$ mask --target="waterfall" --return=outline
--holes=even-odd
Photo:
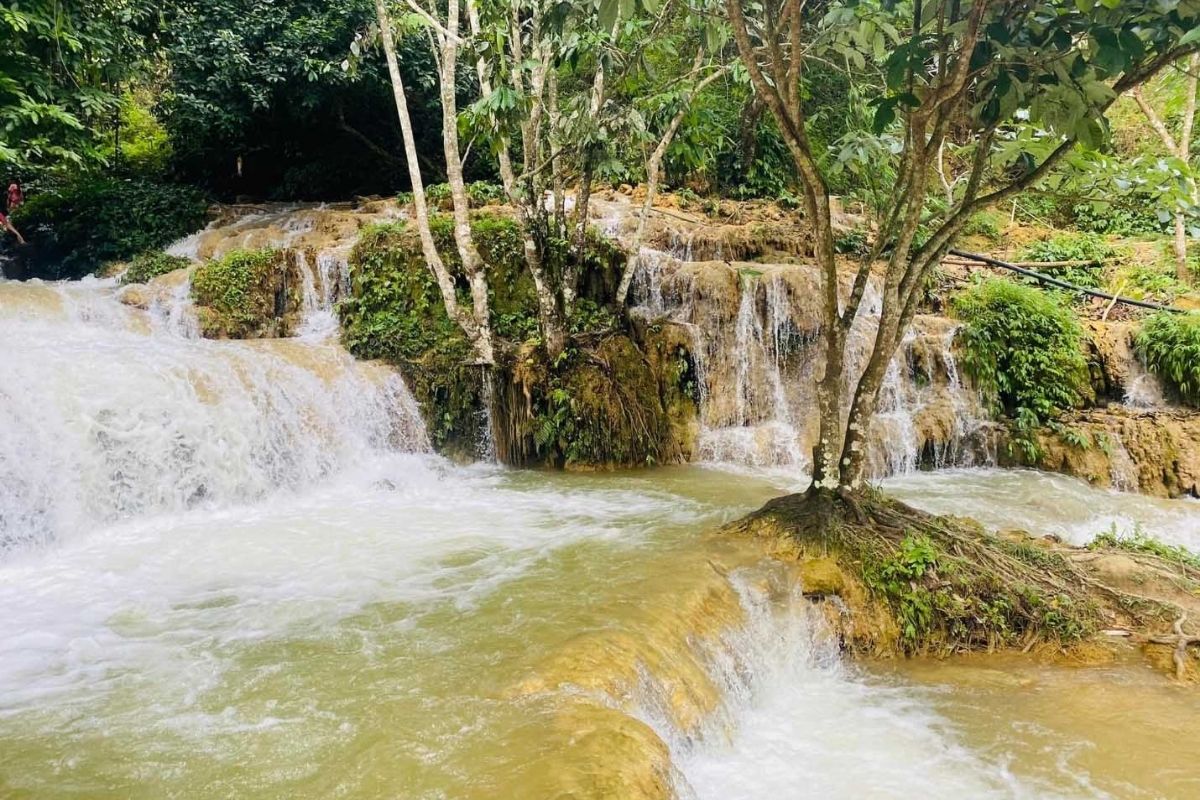
[[[781,354],[788,311],[786,291],[777,280],[763,282],[758,275],[748,272],[740,276],[739,304],[733,327],[733,342],[715,336],[715,345],[704,342],[699,349],[715,352],[723,365],[732,362],[733,392],[720,391],[723,408],[714,408],[702,400],[713,396],[714,387],[707,387],[702,394],[700,453],[705,460],[756,465],[804,465],[805,459],[799,446],[782,370],[785,362]],[[766,307],[765,321],[757,306],[761,289]],[[707,382],[711,374],[698,368],[698,381]],[[698,326],[695,335],[704,336]],[[730,394],[733,408],[727,407]]]
[[[1129,452],[1121,436],[1116,433],[1112,433],[1111,440],[1110,479],[1112,488],[1118,491],[1129,492],[1136,492],[1140,487],[1137,466]]]
[[[1125,388],[1124,404],[1132,408],[1147,409],[1163,408],[1168,405],[1164,393],[1162,382],[1157,376],[1147,370],[1141,359],[1135,356],[1128,361],[1129,369],[1127,384]]]
[[[809,265],[708,262],[688,262],[687,237],[677,236],[672,252],[650,251],[641,253],[634,311],[652,319],[664,319],[685,326],[691,335],[700,409],[699,457],[703,460],[759,466],[807,467],[817,434],[816,385],[824,357],[821,332],[820,275]],[[910,472],[926,464],[945,466],[990,462],[985,434],[988,416],[973,388],[964,384],[953,349],[957,326],[944,318],[918,315],[886,371],[869,437],[868,472],[875,478]],[[848,338],[846,377],[847,401],[870,355],[883,302],[877,286],[869,282]]]
[[[186,284],[171,295],[170,307],[141,312],[118,303],[114,281],[89,281],[78,284],[0,284],[0,508],[0,549],[19,543],[40,543],[115,519],[251,501],[277,491],[300,489],[331,473],[353,467],[369,454],[427,449],[428,445],[416,404],[398,374],[377,365],[357,363],[337,345],[292,341],[219,342],[190,338],[185,310]]]

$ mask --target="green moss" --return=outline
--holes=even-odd
[[[952,297],[951,308],[964,323],[959,339],[964,348],[964,366],[976,384],[997,410],[1002,411],[1015,421],[1021,442],[1033,447],[1032,431],[1046,422],[1083,401],[1088,385],[1088,371],[1082,348],[1083,332],[1075,313],[1056,295],[1003,279],[988,279]]]
[[[648,465],[674,460],[670,422],[660,397],[658,380],[640,349],[626,336],[614,335],[605,338],[593,348],[570,351],[553,374],[537,424],[535,436],[538,446],[566,467],[603,465],[624,466]]]
[[[347,345],[353,354],[363,358],[377,358],[400,362],[419,359],[429,350],[463,339],[461,334],[445,312],[436,282],[424,262],[416,232],[401,222],[369,226],[362,233],[350,256],[351,290],[349,297],[338,306]],[[435,218],[441,229],[449,222],[443,218]]]
[[[865,584],[889,604],[896,616],[905,652],[919,652],[928,649],[949,649],[1017,645],[1031,629],[1064,644],[1078,641],[1094,629],[1094,612],[1080,610],[1077,599],[1026,583],[1013,583],[952,553],[930,533],[909,532],[890,555],[880,558],[877,553],[866,553],[862,572]],[[1050,572],[1066,573],[1068,566],[1060,557],[1056,563],[1048,557],[1030,559],[1032,567]],[[1005,550],[1004,543],[981,534],[997,550]]]
[[[568,467],[629,466],[678,460],[680,451],[677,419],[687,414],[687,403],[664,400],[660,353],[650,358],[621,328],[611,309],[595,299],[611,295],[625,259],[618,249],[591,233],[580,295],[568,324],[576,341],[554,364],[540,350],[534,288],[525,263],[521,231],[512,219],[495,213],[478,213],[472,219],[473,238],[487,267],[493,330],[510,347],[502,349],[493,377],[496,400],[496,445],[501,459],[513,464],[550,463]],[[423,410],[434,446],[452,455],[473,456],[483,436],[483,377],[477,367],[468,365],[469,349],[460,330],[447,316],[437,284],[426,265],[415,230],[400,222],[365,229],[351,256],[351,294],[339,307],[347,346],[358,357],[385,359],[400,365]],[[437,247],[456,280],[460,303],[469,304],[468,288],[454,244],[450,217],[436,214],[430,221]],[[562,269],[567,260],[566,242],[552,242],[548,270]],[[686,360],[676,353],[671,368]]]
[[[191,263],[187,258],[170,255],[161,251],[153,250],[141,253],[130,261],[127,268],[120,278],[120,283],[124,285],[136,283],[144,283],[154,278],[179,269],[187,268]]]
[[[271,248],[257,251],[235,251],[198,267],[192,276],[191,293],[198,308],[203,334],[211,338],[251,338],[277,332],[275,320],[282,315],[278,299],[284,288],[279,277],[283,274],[284,254]]]
[[[833,557],[845,575],[858,580],[873,599],[883,604],[895,622],[900,639],[893,644],[905,653],[946,652],[1020,646],[1041,639],[1064,645],[1076,643],[1095,631],[1102,618],[1099,606],[1088,593],[1076,567],[1069,559],[1029,538],[1011,539],[992,535],[971,520],[931,516],[890,499],[873,489],[856,495],[800,494],[776,498],[758,511],[726,528],[731,532],[788,537],[802,557]],[[883,630],[851,632],[867,641],[855,641],[853,646],[888,646]]]
[[[1159,376],[1184,403],[1194,407],[1200,407],[1200,313],[1178,314],[1162,312],[1149,318],[1136,336],[1136,346],[1151,372]]]
[[[482,380],[478,369],[467,365],[469,347],[460,329],[446,314],[439,287],[426,264],[416,229],[401,222],[371,226],[364,230],[351,254],[351,293],[338,307],[346,344],[356,357],[384,359],[402,366],[414,395],[422,406],[433,443],[440,451],[471,457],[482,437]],[[482,213],[471,221],[474,238],[487,267],[494,333],[503,339],[520,340],[536,335],[532,281],[524,267],[523,245],[518,226],[510,218]],[[469,291],[454,242],[451,217],[435,214],[430,220],[435,243],[448,269],[455,275],[460,303],[469,304]]]

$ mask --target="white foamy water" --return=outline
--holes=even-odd
[[[533,705],[564,702],[570,691],[525,701],[507,694],[540,661],[588,634],[617,632],[645,593],[699,547],[699,533],[801,482],[796,472],[688,468],[623,475],[570,476],[453,465],[429,453],[421,421],[401,379],[388,369],[353,362],[338,346],[321,341],[215,342],[194,339],[114,301],[111,281],[64,286],[0,284],[0,698],[0,794],[159,797],[494,797],[488,782],[506,770],[505,752],[538,753],[522,723]],[[734,574],[746,622],[705,647],[709,670],[722,692],[720,707],[696,735],[679,733],[655,710],[678,686],[635,687],[611,702],[643,718],[669,746],[681,798],[1095,796],[1074,767],[1050,765],[1052,787],[1014,776],[1006,760],[976,750],[907,683],[877,681],[845,663],[804,600],[767,594],[750,576]],[[1023,472],[966,470],[905,476],[887,485],[914,504],[1082,541],[1114,522],[1136,524],[1166,540],[1195,545],[1200,506],[1101,491],[1068,479]],[[746,341],[770,342],[776,330],[747,319]]]
[[[0,549],[15,543],[40,543],[122,518],[252,501],[279,490],[297,490],[353,464],[371,453],[425,449],[427,444],[416,406],[399,376],[388,370],[357,364],[335,344],[321,347],[289,342],[216,342],[186,338],[113,300],[111,284],[6,286],[0,297],[0,423]]]

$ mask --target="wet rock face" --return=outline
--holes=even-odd
[[[635,284],[635,312],[651,319],[668,319],[689,333],[699,388],[700,412],[699,455],[702,459],[805,468],[818,436],[817,381],[824,368],[822,279],[818,269],[810,264],[678,260],[675,255],[642,252],[642,284]],[[918,315],[893,360],[879,398],[879,413],[873,418],[869,439],[868,469],[875,478],[913,469],[923,464],[973,464],[982,450],[975,434],[986,424],[986,413],[958,368],[954,342],[958,323],[945,317]],[[871,285],[849,340],[847,390],[865,365],[872,347],[879,310],[878,291]],[[841,293],[848,297],[853,266],[847,263]]]
[[[254,252],[232,251],[221,258],[201,264],[192,275],[191,294],[197,308],[200,330],[206,338],[234,338],[238,339],[277,338],[289,336],[296,329],[302,304],[300,276],[295,252],[266,249]]]
[[[1120,401],[1124,399],[1137,372],[1133,340],[1138,325],[1124,321],[1114,322],[1090,321],[1085,323],[1085,329],[1088,335],[1088,353],[1092,381],[1098,398],[1115,401]]]
[[[1000,446],[999,451],[1003,465],[1025,465],[1081,477],[1096,484],[1163,497],[1200,496],[1200,415],[1172,409],[1150,410],[1111,406],[1104,409],[1087,410],[1062,421],[1060,431],[1041,431],[1036,439],[1041,454],[1032,459],[1018,447]]]

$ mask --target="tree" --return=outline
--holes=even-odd
[[[726,68],[710,62],[706,48],[699,46],[690,71],[673,83],[671,101],[675,108],[656,137],[644,126],[641,132],[657,140],[645,161],[646,193],[638,213],[638,222],[617,290],[615,301],[618,308],[624,309],[640,257],[640,251],[649,218],[662,176],[664,160],[672,143],[691,107],[693,100],[708,86],[725,74]]]
[[[70,166],[81,168],[104,162],[97,133],[119,110],[122,82],[146,60],[150,39],[157,25],[154,6],[138,0],[34,0],[0,7],[0,163],[25,172]]]
[[[393,192],[408,182],[394,117],[385,111],[392,95],[384,62],[351,55],[353,69],[348,69],[347,46],[360,48],[364,42],[353,37],[376,20],[373,0],[171,0],[165,7],[161,39],[164,65],[157,108],[171,135],[175,155],[173,164],[176,174],[227,195],[241,194],[324,200],[358,193]],[[420,37],[409,37],[399,43],[398,61],[415,114],[435,118],[440,112],[435,58]],[[442,176],[442,138],[436,126],[422,126],[417,132],[417,151],[427,175]]]
[[[1183,196],[1174,204],[1174,237],[1173,241],[1178,279],[1185,283],[1192,283],[1192,277],[1188,262],[1188,240],[1187,225],[1188,207],[1194,208],[1200,205],[1200,195],[1192,162],[1192,141],[1195,128],[1198,93],[1200,89],[1200,54],[1192,53],[1186,60],[1182,82],[1183,101],[1178,128],[1173,134],[1166,121],[1147,99],[1143,86],[1136,86],[1132,92],[1133,99],[1146,117],[1168,154],[1178,162],[1171,167],[1182,183]]]
[[[415,157],[414,133],[407,109],[407,92],[398,65],[390,15],[383,0],[376,0],[376,13],[404,138],[417,218],[426,258],[438,281],[446,308],[475,346],[480,363],[494,363],[485,268],[472,237],[464,178],[464,153],[459,143],[460,125],[494,155],[505,194],[522,230],[524,259],[535,286],[539,327],[544,347],[552,360],[565,350],[568,325],[585,257],[588,196],[597,153],[590,135],[604,106],[614,66],[632,63],[648,26],[667,12],[654,0],[620,4],[609,1],[579,5],[529,0],[453,0],[445,5],[419,0],[404,0],[405,22],[412,33],[423,33],[436,57],[446,172],[453,207],[455,244],[471,289],[473,312],[460,311],[453,280],[433,246],[423,182]],[[458,119],[459,56],[472,62],[478,96],[462,120]],[[574,167],[581,177],[576,199],[574,237],[568,223],[565,178]],[[576,79],[586,74],[588,88],[565,98],[559,91],[560,79]],[[570,162],[568,140],[582,144],[575,163]]]
[[[1006,0],[882,2],[831,2],[816,13],[802,0],[723,0],[733,37],[754,89],[776,121],[801,178],[803,206],[814,243],[814,258],[823,278],[824,372],[818,385],[819,437],[813,453],[813,491],[849,493],[861,487],[866,439],[885,371],[917,309],[921,287],[973,214],[1039,183],[1075,146],[1098,146],[1105,136],[1105,112],[1118,95],[1132,89],[1196,49],[1200,35],[1200,2]],[[874,245],[855,268],[844,293],[835,254],[828,171],[814,147],[803,99],[807,68],[815,61],[846,63],[850,69],[878,71],[874,130],[895,140],[895,182],[879,197]],[[868,360],[861,376],[847,373],[847,342],[869,281],[881,282],[882,308]],[[938,153],[949,140],[966,146],[964,177],[953,186],[953,202],[941,211],[928,200],[944,189],[934,176]]]
[[[461,41],[459,27],[459,2],[451,0],[444,23],[411,0],[410,6],[420,19],[432,28],[439,56],[439,83],[442,106],[442,131],[448,178],[454,210],[454,238],[470,285],[473,307],[470,313],[460,307],[453,278],[437,250],[430,225],[427,199],[416,148],[414,130],[409,111],[405,86],[399,69],[391,19],[384,0],[374,0],[378,26],[403,137],[405,156],[411,181],[417,225],[424,256],[436,279],[448,316],[458,324],[471,343],[478,361],[481,365],[493,365],[494,359],[486,278],[483,262],[471,238],[466,192],[463,180],[462,158],[458,141],[458,119],[455,98],[457,54]]]

